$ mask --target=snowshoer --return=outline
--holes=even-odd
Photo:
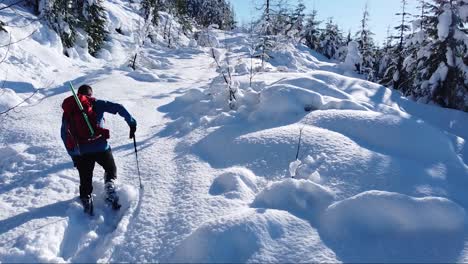
[[[110,146],[107,140],[109,137],[109,130],[103,128],[104,118],[104,113],[118,114],[124,118],[130,128],[130,138],[134,138],[137,124],[136,121],[122,105],[114,103],[108,101],[98,100],[93,97],[93,89],[88,85],[83,85],[79,87],[77,95],[66,98],[63,102],[62,107],[64,112],[62,117],[61,136],[67,150],[73,161],[74,166],[77,168],[80,178],[80,197],[85,212],[91,215],[93,214],[92,183],[93,171],[96,163],[102,166],[105,171],[105,183],[106,201],[116,210],[120,208],[118,197],[115,191],[116,167]],[[82,106],[83,110],[81,111],[77,101],[78,98]]]

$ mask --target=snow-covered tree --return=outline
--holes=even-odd
[[[188,5],[186,0],[175,0],[174,5],[174,12],[179,22],[182,26],[183,31],[186,33],[192,31],[192,22],[190,17],[188,13]]]
[[[144,19],[147,20],[151,21],[151,22],[153,26],[157,26],[159,23],[159,13],[162,9],[163,8],[163,4],[162,0],[142,0],[140,3],[143,16]]]
[[[348,70],[352,70],[358,72],[360,72],[360,68],[362,63],[362,56],[359,50],[359,45],[358,43],[354,41],[350,41],[348,44],[347,49],[347,54],[344,62],[341,66]]]
[[[385,83],[384,79],[383,81],[385,75],[388,71],[386,70],[390,67],[392,60],[392,56],[393,56],[392,52],[394,48],[393,44],[393,40],[394,40],[391,32],[390,27],[388,27],[387,32],[387,36],[382,48],[378,50],[380,51],[379,52],[377,56],[378,68],[376,73],[376,77],[379,81],[381,83]]]
[[[348,45],[352,40],[353,42],[353,39],[351,33],[351,29],[350,31],[349,29],[348,34],[346,38],[346,45]]]
[[[394,28],[397,31],[398,35],[392,37],[397,40],[397,44],[391,48],[387,47],[386,53],[383,57],[384,61],[382,61],[383,65],[381,65],[379,69],[379,73],[382,69],[382,66],[386,69],[380,82],[388,87],[392,87],[396,89],[401,89],[409,84],[407,80],[408,79],[407,72],[405,71],[403,63],[408,51],[404,48],[406,47],[405,42],[408,30],[410,32],[410,27],[408,24],[409,20],[408,18],[411,14],[407,12],[408,0],[401,0],[401,12],[396,14],[400,19],[400,24]]]
[[[74,46],[76,39],[76,35],[77,29],[80,23],[78,15],[76,6],[73,6],[74,2],[70,0],[43,0],[41,7],[42,7],[41,11],[48,22],[51,28],[55,30],[59,35],[65,48],[70,48]]]
[[[326,24],[325,28],[322,32],[320,36],[320,43],[319,52],[320,52],[329,59],[333,58],[338,59],[338,53],[339,49],[343,46],[343,37],[342,33],[338,27],[338,25],[334,23],[332,18],[329,18]]]
[[[108,34],[106,27],[107,20],[105,15],[105,11],[102,5],[102,0],[88,0],[84,1],[83,12],[83,19],[82,23],[84,28],[88,35],[88,50],[91,55],[95,56],[100,49],[104,41]]]
[[[261,12],[261,17],[257,23],[257,32],[260,32],[261,35],[271,35],[271,36],[280,34],[284,35],[287,30],[290,26],[293,19],[294,13],[290,11],[287,5],[287,1],[283,0],[262,0],[260,1],[255,1],[256,9]],[[301,7],[299,2],[298,9],[298,16],[302,16],[299,14],[304,11],[300,11]]]
[[[445,107],[454,108],[468,111],[468,41],[467,30],[464,25],[468,20],[468,0],[433,0],[430,9],[433,16],[428,18],[427,34],[428,40],[419,50],[416,60],[417,64],[416,73],[412,95],[416,98],[425,101],[433,102]]]
[[[317,10],[313,10],[311,14],[308,17],[303,31],[302,36],[305,41],[305,44],[310,48],[317,51],[320,45],[320,35],[321,29],[320,31],[319,26],[322,22],[317,20]]]
[[[403,68],[408,75],[407,82],[403,88],[402,92],[406,95],[412,95],[414,90],[419,90],[417,82],[418,76],[420,74],[417,70],[417,65],[418,59],[425,53],[424,49],[431,40],[429,35],[433,36],[437,34],[437,28],[431,28],[430,24],[435,24],[438,18],[430,13],[431,7],[430,0],[419,0],[418,8],[420,11],[412,22],[412,33],[407,37],[406,44],[407,55],[403,63]]]
[[[374,34],[369,27],[369,13],[367,4],[366,4],[361,21],[361,25],[360,29],[356,34],[355,40],[359,43],[359,49],[362,55],[363,61],[361,67],[361,73],[366,75],[369,80],[374,80],[375,72],[375,45],[372,37]]]
[[[86,32],[89,53],[92,55],[96,55],[103,43],[108,33],[106,30],[106,26],[107,20],[102,0],[40,0],[38,10],[48,23],[51,28],[58,33],[65,48],[71,48],[76,44],[77,34],[80,29]],[[65,50],[65,54],[67,55],[67,50]]]
[[[193,17],[195,21],[203,27],[207,27],[213,24],[217,24],[220,29],[230,29],[234,27],[235,23],[234,13],[231,5],[225,0],[186,0],[187,8],[187,12],[189,16]]]
[[[266,60],[267,62],[270,57],[269,53],[270,54],[275,45],[275,41],[273,40],[272,36],[264,35],[266,36],[261,36],[258,40],[255,48],[256,52],[254,56],[254,57],[262,59],[261,60],[261,67],[263,70]]]
[[[306,8],[302,1],[303,0],[300,0],[294,11],[290,14],[289,19],[289,21],[285,31],[285,35],[294,39],[296,39],[301,36],[301,34],[304,30],[304,24],[305,14],[304,12]]]

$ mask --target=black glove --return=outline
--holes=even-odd
[[[136,127],[136,125],[130,125],[130,129],[129,138],[131,139],[135,137]]]

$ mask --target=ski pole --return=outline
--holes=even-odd
[[[138,156],[136,140],[136,136],[134,136],[133,139],[134,146],[135,152],[136,161],[138,174],[140,186],[140,188],[143,188],[139,167],[139,163]]]
[[[84,111],[83,107],[80,100],[78,98],[74,90],[74,88],[71,82],[69,82],[70,86],[70,88],[76,101],[78,106],[89,129],[92,138],[93,137],[94,137],[95,132],[91,125],[91,124],[87,115]]]

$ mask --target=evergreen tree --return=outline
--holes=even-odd
[[[107,20],[105,15],[105,11],[102,5],[102,0],[88,0],[84,2],[83,14],[84,18],[83,23],[84,30],[88,33],[88,50],[91,55],[96,56],[97,52],[100,50],[103,43],[108,34],[106,30],[106,26]]]
[[[468,4],[466,0],[433,0],[433,3],[429,5],[432,16],[427,17],[427,31],[428,41],[421,47],[417,57],[417,66],[412,94],[415,98],[436,103],[444,107],[460,109],[468,112],[468,43],[467,30],[464,25],[468,21],[467,12]]]
[[[390,30],[390,27],[388,27],[387,32],[387,36],[383,47],[379,51],[379,55],[377,55],[378,67],[378,69],[376,73],[377,74],[376,78],[380,80],[379,82],[385,84],[387,80],[384,80],[386,72],[387,73],[388,73],[388,69],[391,65],[394,47],[393,44],[393,39],[394,39]]]
[[[300,0],[294,11],[292,13],[289,18],[289,22],[287,27],[285,31],[285,35],[294,39],[301,36],[302,31],[303,33],[304,27],[304,22],[305,14],[304,12],[306,8],[302,1],[303,0]]]
[[[386,86],[404,90],[408,89],[408,77],[403,64],[405,58],[407,54],[407,50],[405,49],[405,45],[406,33],[410,30],[410,26],[408,24],[408,17],[411,13],[406,12],[407,8],[408,0],[401,0],[401,11],[402,12],[395,14],[401,18],[400,25],[394,28],[398,33],[398,35],[392,38],[397,39],[397,45],[390,48],[390,55],[385,59],[390,59],[388,65],[386,65],[386,70],[383,76],[383,78],[380,82]]]
[[[406,45],[407,54],[403,64],[404,69],[408,76],[407,82],[404,87],[410,87],[410,90],[405,90],[403,91],[405,95],[410,95],[414,94],[413,90],[419,90],[419,88],[414,88],[418,86],[415,82],[419,79],[418,75],[420,74],[417,70],[417,62],[421,59],[421,55],[425,53],[424,48],[428,46],[430,39],[429,35],[433,36],[437,34],[437,28],[430,28],[430,24],[437,23],[437,17],[430,14],[431,6],[427,0],[419,0],[418,8],[421,12],[416,15],[414,20],[412,21],[413,31],[407,38]]]
[[[142,0],[140,4],[143,15],[144,20],[147,21],[151,21],[152,26],[157,26],[159,23],[159,12],[161,11],[162,7],[162,0]]]
[[[73,0],[43,0],[44,9],[43,10],[44,16],[48,22],[51,28],[55,30],[59,35],[65,48],[69,48],[73,47],[76,39],[76,32],[80,22],[76,11],[77,11],[76,7],[73,4]],[[65,53],[67,55],[66,50]]]
[[[184,32],[188,32],[192,31],[192,25],[191,20],[188,13],[188,4],[186,0],[175,0],[174,5],[175,14],[177,17],[179,22],[182,26],[182,28]]]
[[[75,44],[77,36],[77,31],[80,29],[84,30],[87,34],[87,38],[89,53],[94,56],[97,54],[107,36],[106,26],[107,20],[104,9],[102,5],[102,0],[40,0],[39,5],[39,12],[46,20],[51,28],[58,33],[65,48],[72,48]],[[65,49],[65,55],[68,55]]]
[[[359,45],[359,49],[363,59],[361,67],[361,73],[366,75],[368,80],[375,80],[375,45],[372,36],[375,34],[369,30],[369,15],[368,8],[367,4],[366,4],[361,21],[361,26],[360,30],[356,33],[356,40]]]
[[[334,23],[332,18],[329,18],[323,31],[320,37],[320,46],[319,51],[325,56],[329,59],[338,59],[338,53],[339,49],[343,46],[343,37],[341,32],[336,24]]]
[[[256,8],[262,12],[262,16],[257,26],[260,31],[259,33],[262,35],[273,35],[272,15],[272,3],[271,5],[272,0],[265,0],[263,4],[260,7]]]
[[[232,29],[235,25],[235,20],[233,11],[231,5],[225,0],[186,0],[187,6],[187,12],[189,16],[193,17],[196,22],[203,27],[207,27],[215,23],[220,29]]]
[[[348,45],[352,40],[353,42],[353,39],[351,33],[351,29],[350,31],[349,29],[348,34],[346,38],[346,45]]]
[[[270,56],[269,54],[274,47],[275,43],[271,36],[267,35],[263,36],[261,36],[255,47],[256,52],[254,56],[254,57],[262,59],[261,60],[261,67],[263,70],[265,63],[265,62],[269,60]]]
[[[285,35],[291,25],[291,21],[294,19],[292,12],[288,8],[285,1],[281,0],[262,0],[260,5],[256,8],[263,14],[257,24],[257,28],[261,35],[266,35],[275,36],[281,34]],[[299,3],[298,8],[302,8]],[[299,20],[300,14],[298,14]],[[303,11],[298,11],[300,13]]]
[[[322,22],[317,20],[317,10],[313,10],[311,14],[309,15],[305,26],[303,31],[302,36],[305,40],[305,44],[310,48],[314,50],[319,51],[318,50],[320,46],[320,31],[319,26]]]

